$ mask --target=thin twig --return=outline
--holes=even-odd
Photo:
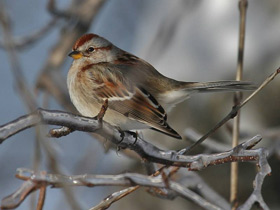
[[[17,89],[17,90],[20,94],[20,97],[27,107],[28,110],[33,111],[38,107],[37,104],[36,100],[34,96],[27,85],[29,83],[27,83],[20,65],[19,61],[18,56],[15,49],[13,40],[12,35],[10,19],[9,18],[5,11],[3,3],[0,3],[0,22],[2,26],[4,37],[3,35],[4,42],[4,46],[7,52],[10,61],[11,67],[12,72],[16,83]]]
[[[220,195],[206,183],[205,182],[198,174],[198,173],[191,171],[186,171],[186,169],[182,169],[181,171],[182,172],[176,175],[182,175],[182,179],[180,180],[180,184],[181,184],[196,192],[207,200],[223,209],[230,209],[230,205],[228,201],[222,196]]]
[[[63,11],[58,9],[56,6],[56,1],[54,0],[49,0],[47,4],[47,8],[49,12],[53,15],[57,17],[62,18],[70,19],[72,15],[70,11],[68,10]]]
[[[99,204],[89,209],[90,210],[103,210],[107,209],[115,202],[130,194],[136,190],[140,188],[140,185],[136,185],[138,186],[129,187],[119,191],[113,193],[100,202]]]
[[[182,153],[180,154],[185,154],[192,150],[195,147],[199,145],[210,136],[223,125],[228,121],[236,116],[237,112],[245,105],[261,90],[273,80],[280,72],[280,68],[278,68],[275,72],[268,77],[256,90],[243,101],[240,105],[234,106],[228,115],[227,115],[218,123],[203,136],[198,140],[194,143],[188,147],[178,152]]]
[[[46,193],[46,186],[44,185],[43,184],[40,188],[39,199],[38,197],[37,209],[35,210],[42,210],[44,205]]]
[[[218,152],[230,150],[232,147],[228,144],[222,143],[216,139],[208,138],[201,146],[205,147],[206,148],[208,152]],[[183,133],[184,137],[185,138],[189,141],[196,142],[202,135],[195,130],[191,128],[187,128]]]
[[[25,181],[17,191],[10,195],[2,199],[1,204],[1,209],[13,209],[19,206],[29,194],[33,192],[39,187],[37,183],[36,183],[31,180],[27,180],[29,181]]]
[[[246,16],[246,12],[248,4],[247,0],[239,0],[240,21],[239,26],[239,38],[238,57],[236,74],[236,78],[237,82],[242,80],[244,58],[245,38],[245,30]],[[230,201],[232,205],[232,210],[236,210],[238,203],[237,199],[238,191],[238,163],[236,162],[231,164],[230,189]],[[237,113],[237,115],[234,119],[233,125],[232,146],[233,147],[237,146],[239,141],[240,125],[240,109]],[[240,104],[242,99],[242,93],[240,92],[236,92],[234,96],[234,106],[236,106]]]
[[[126,188],[119,191],[113,193],[100,202],[99,204],[91,208],[90,210],[103,210],[109,208],[113,203],[130,194],[140,188],[140,185],[136,185],[136,186]],[[154,177],[160,175],[163,169],[169,167],[167,166],[163,166],[163,167],[157,170],[151,175],[149,176]],[[171,176],[175,173],[180,169],[179,167],[175,167],[175,170],[170,171],[168,178],[169,177]],[[158,193],[159,189],[157,188],[156,188]],[[151,188],[150,191],[147,191],[151,193]],[[160,197],[162,197],[161,195]]]
[[[48,32],[56,26],[58,21],[54,18],[55,19],[50,20],[47,24],[38,30],[28,35],[21,37],[17,38],[13,38],[13,47],[18,50],[22,50],[30,46],[48,34]],[[0,41],[0,48],[5,48],[5,44],[6,45],[4,41]]]

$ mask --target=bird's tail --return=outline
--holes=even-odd
[[[188,91],[208,92],[223,92],[242,91],[251,91],[256,89],[256,87],[253,83],[245,81],[217,81],[213,82],[189,82],[181,83],[179,89],[184,89]]]
[[[226,81],[204,82],[182,82],[176,81],[176,84],[173,85],[171,90],[167,91],[161,95],[160,96],[160,103],[163,104],[165,111],[168,112],[177,104],[185,100],[191,96],[191,95],[196,93],[211,92],[223,92],[246,91],[251,91],[256,89],[256,87],[253,83],[245,81]]]

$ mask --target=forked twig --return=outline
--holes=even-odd
[[[32,181],[33,180],[27,180],[29,181],[25,181],[17,191],[10,195],[2,199],[1,204],[1,209],[13,209],[19,206],[29,194],[35,191],[39,188],[38,184]]]

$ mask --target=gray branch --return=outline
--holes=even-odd
[[[271,173],[271,169],[268,163],[267,158],[268,155],[266,151],[262,151],[261,153],[260,151],[258,165],[260,169],[256,176],[253,184],[254,190],[253,192],[244,204],[239,207],[238,210],[244,210],[251,209],[254,203],[259,203],[262,209],[267,210],[269,210],[269,208],[266,203],[265,203],[261,193],[262,185],[264,181],[264,178]]]
[[[209,202],[194,192],[177,182],[170,180],[167,187],[165,182],[161,176],[154,177],[133,173],[127,173],[116,175],[97,175],[85,174],[81,175],[69,176],[57,174],[48,174],[44,172],[39,172],[35,173],[34,171],[27,169],[18,169],[16,176],[21,179],[22,179],[27,181],[13,194],[3,199],[1,204],[1,208],[4,208],[8,206],[17,206],[23,201],[22,197],[31,192],[38,189],[41,185],[49,186],[57,188],[63,186],[85,186],[89,187],[100,186],[132,186],[139,185],[143,187],[167,188],[175,192],[179,196],[192,201],[198,205],[206,209],[213,210],[220,210],[223,209]],[[101,209],[99,208],[92,208],[95,209]],[[33,185],[30,183],[36,183]],[[22,199],[18,199],[19,196]]]
[[[167,165],[187,167],[191,170],[200,170],[209,166],[230,162],[241,161],[256,161],[259,157],[259,153],[262,149],[248,150],[260,141],[262,137],[257,136],[241,144],[229,151],[211,155],[201,154],[193,156],[182,155],[175,151],[171,150],[165,151],[154,146],[140,137],[136,140],[134,135],[129,132],[121,132],[116,128],[105,122],[104,121],[101,125],[98,120],[92,118],[84,117],[60,111],[54,111],[39,109],[37,111],[19,118],[0,127],[0,144],[2,142],[11,136],[25,129],[41,124],[65,126],[73,130],[88,132],[94,132],[104,137],[121,148],[128,148],[138,153],[141,157],[153,162],[161,163]]]

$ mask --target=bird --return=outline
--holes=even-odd
[[[105,101],[108,102],[108,108],[104,116],[103,120],[123,131],[139,130],[149,128],[160,132],[177,139],[182,139],[181,135],[170,126],[167,121],[167,113],[177,104],[187,99],[193,94],[203,92],[234,91],[252,90],[256,87],[250,82],[244,81],[224,81],[202,82],[191,82],[179,81],[165,76],[158,71],[150,64],[144,60],[134,55],[119,48],[106,39],[96,34],[90,33],[81,36],[74,44],[69,56],[73,58],[73,61],[67,75],[67,85],[70,97],[72,102],[81,115],[88,117],[96,117]]]

